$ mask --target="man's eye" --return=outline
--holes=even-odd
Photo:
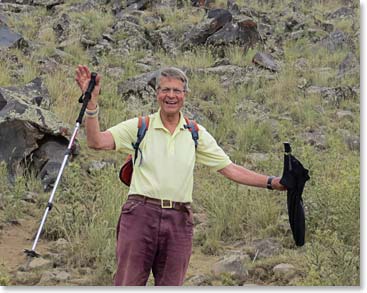
[[[184,92],[183,90],[172,88],[174,89],[168,88],[164,88],[160,89],[161,92],[165,94],[166,94],[171,92],[171,89],[175,95],[180,95]]]

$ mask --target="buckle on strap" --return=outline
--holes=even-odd
[[[161,208],[171,208],[173,207],[172,200],[165,199],[161,199]]]

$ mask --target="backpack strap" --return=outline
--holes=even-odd
[[[139,116],[138,121],[137,141],[134,143],[132,143],[132,145],[135,151],[134,161],[134,165],[138,156],[138,152],[140,152],[141,156],[141,159],[139,165],[142,163],[142,153],[139,147],[145,135],[147,130],[148,130],[149,126],[150,117],[148,116]]]
[[[184,118],[186,122],[186,125],[183,126],[190,131],[195,144],[195,149],[197,148],[199,136],[199,128],[197,122],[195,120],[191,120],[187,117],[185,116]]]

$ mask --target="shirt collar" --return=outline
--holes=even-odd
[[[165,128],[161,119],[160,113],[161,109],[159,108],[158,112],[155,113],[155,118],[153,121],[153,128],[158,129],[165,129]],[[176,130],[178,126],[179,129],[185,129],[184,126],[186,123],[186,122],[183,115],[181,111],[180,112],[180,118],[179,122],[176,128]]]

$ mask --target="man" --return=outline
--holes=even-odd
[[[140,155],[135,165],[128,198],[122,209],[117,229],[117,242],[116,253],[118,266],[114,281],[115,285],[145,285],[152,270],[156,285],[182,285],[188,265],[192,249],[193,223],[191,208],[194,164],[198,162],[208,166],[228,178],[238,183],[258,187],[280,190],[285,190],[278,177],[261,175],[233,163],[203,126],[199,125],[199,142],[196,150],[190,131],[185,128],[186,123],[181,112],[188,89],[188,80],[183,71],[173,67],[162,69],[157,77],[156,88],[156,95],[160,110],[150,116],[149,128],[140,146]],[[85,123],[88,146],[95,149],[108,150],[122,150],[128,153],[134,153],[132,145],[136,138],[138,118],[127,120],[101,133],[98,121],[98,109],[97,99],[101,85],[100,76],[96,77],[96,85],[86,111]],[[76,82],[84,93],[91,77],[88,67],[79,65],[76,70]]]

